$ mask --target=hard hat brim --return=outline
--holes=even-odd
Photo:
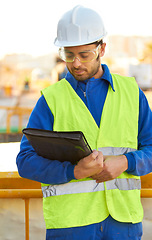
[[[96,38],[90,40],[90,43],[87,39],[87,41],[77,42],[72,42],[62,41],[58,41],[57,37],[56,39],[55,37],[54,45],[58,47],[70,47],[79,46],[91,44],[97,41],[99,41],[103,39],[105,36],[106,38],[107,33],[105,33],[104,36],[100,36]]]

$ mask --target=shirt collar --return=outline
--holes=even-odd
[[[114,92],[115,90],[113,84],[113,80],[109,69],[107,65],[106,64],[102,64],[102,67],[104,72],[101,78],[102,79],[103,79],[107,81],[108,81],[111,86]]]
[[[111,86],[113,90],[114,91],[115,91],[114,89],[112,77],[109,70],[108,66],[106,64],[102,64],[102,67],[104,72],[101,78],[101,80],[105,80],[108,81]],[[78,82],[73,76],[70,72],[68,72],[65,78],[66,78],[66,80],[70,83],[74,90],[76,90],[78,83]],[[91,79],[93,79],[92,77]]]

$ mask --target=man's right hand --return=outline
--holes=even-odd
[[[76,166],[75,165],[74,171],[74,175],[76,179],[80,179],[93,176],[95,174],[96,174],[100,173],[103,167],[103,156],[102,152],[99,152],[95,150],[93,150],[93,152],[88,156],[80,160]]]

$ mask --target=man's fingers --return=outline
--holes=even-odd
[[[93,152],[88,156],[84,158],[86,162],[90,162],[95,159],[96,159],[98,155],[98,151],[97,150],[93,150]]]
[[[98,155],[100,153],[96,150],[93,150],[92,154],[91,154],[94,160]]]

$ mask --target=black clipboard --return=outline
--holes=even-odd
[[[67,161],[71,162],[72,164],[76,164],[79,160],[87,156],[92,153],[92,151],[84,135],[81,131],[63,132],[52,131],[33,128],[24,128],[22,131],[38,155],[51,160],[58,160],[62,162]]]

